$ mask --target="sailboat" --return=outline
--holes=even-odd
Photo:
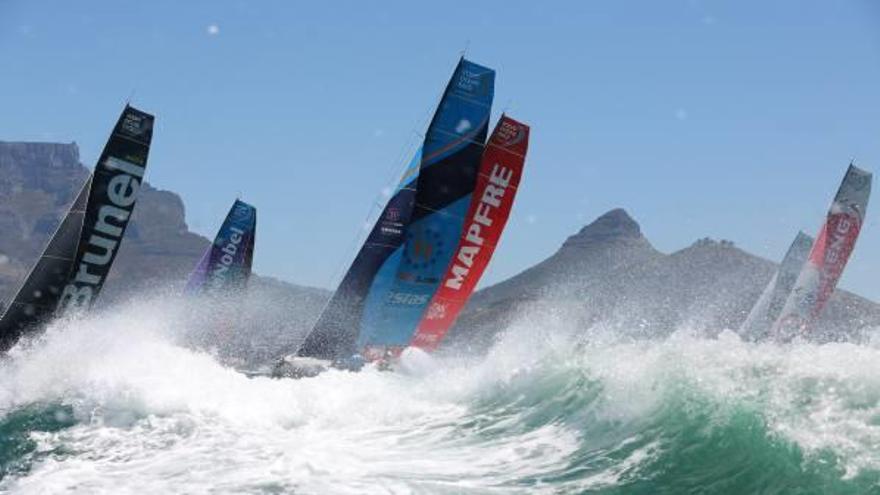
[[[453,325],[476,287],[494,252],[510,214],[523,172],[529,139],[530,127],[503,114],[491,136],[482,156],[476,187],[466,216],[465,228],[461,231],[457,247],[438,288],[427,307],[409,344],[425,350],[435,350]]]
[[[801,231],[796,236],[786,253],[779,267],[750,311],[740,329],[740,335],[754,341],[766,337],[782,310],[783,306],[792,290],[800,272],[806,261],[813,244],[813,238]]]
[[[98,297],[113,264],[131,217],[145,171],[152,135],[154,120],[153,116],[127,105],[118,120],[93,172],[82,187],[72,205],[13,299],[0,318],[0,351],[8,350],[23,336],[36,330],[53,318],[71,315],[88,309]]]
[[[375,290],[368,294],[357,342],[357,350],[369,361],[383,360],[398,355],[408,345],[434,294],[438,289],[456,252],[478,178],[486,140],[494,89],[494,70],[463,61],[454,75],[426,134],[412,217],[406,231],[406,240],[400,251],[400,260],[393,269],[380,274],[375,283]]]
[[[776,337],[781,340],[788,340],[800,334],[806,334],[819,318],[827,302],[830,298],[853,250],[864,220],[871,189],[872,174],[851,164],[848,169],[829,210],[807,260],[804,264],[773,328]]]
[[[488,122],[494,91],[494,71],[462,58],[457,65],[428,128],[423,144],[404,172],[403,177],[336,291],[297,353],[285,358],[276,369],[276,374],[308,375],[319,372],[329,363],[345,368],[357,368],[363,363],[359,352],[367,342],[390,346],[407,344],[454,254],[477,178],[483,148],[488,132]]]
[[[250,277],[255,243],[256,209],[251,205],[236,198],[212,244],[208,248],[189,277],[185,290],[189,294],[234,290],[245,287]]]

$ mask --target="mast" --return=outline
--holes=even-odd
[[[801,269],[792,291],[786,300],[781,313],[774,326],[777,337],[786,340],[793,338],[796,334],[808,331],[819,317],[826,304],[833,292],[854,247],[862,226],[871,190],[872,173],[850,165],[833,201],[806,262]]]
[[[154,117],[127,105],[118,120],[92,173],[33,268],[0,319],[0,350],[7,350],[23,335],[33,331],[53,317],[88,309],[98,296],[109,273],[133,211],[145,169],[152,135]]]

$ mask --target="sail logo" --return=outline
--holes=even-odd
[[[232,221],[236,223],[243,224],[250,223],[253,215],[253,208],[247,205],[238,203],[236,205],[232,215]]]
[[[463,91],[475,95],[483,95],[487,94],[489,89],[488,78],[485,78],[483,73],[468,69],[463,69],[457,81],[457,87]]]
[[[445,319],[447,311],[447,307],[445,304],[438,302],[433,302],[429,307],[426,314],[426,319],[432,320],[437,319]]]
[[[219,257],[219,262],[211,273],[212,285],[217,286],[223,282],[223,278],[235,261],[240,245],[244,238],[245,231],[234,226],[230,226],[231,233],[227,242],[220,250],[223,254]]]
[[[413,247],[413,258],[420,258],[424,261],[430,260],[433,251],[433,247],[429,242],[422,238],[419,238],[414,242]]]
[[[403,235],[403,225],[401,222],[402,213],[398,207],[389,207],[386,212],[381,224],[380,230],[383,235],[392,236],[398,236]]]
[[[63,289],[55,312],[60,315],[74,309],[86,308],[91,303],[96,291],[102,284],[108,272],[108,266],[112,261],[129,219],[140,188],[140,181],[143,177],[144,167],[125,160],[110,156],[104,163],[104,171],[114,174],[107,184],[106,193],[107,203],[98,205],[93,225],[83,227],[83,239],[87,231],[91,232],[84,248],[81,248],[80,264],[74,267],[76,275]]]
[[[407,266],[416,271],[428,269],[436,264],[445,244],[441,233],[431,228],[421,228],[416,231],[411,231],[407,232],[407,248],[404,253],[404,258]]]
[[[401,217],[401,213],[399,209],[400,208],[390,207],[387,212],[386,217],[386,221],[391,222],[399,222]]]
[[[426,304],[428,302],[430,295],[426,294],[416,294],[400,292],[390,292],[387,297],[387,301],[389,304],[400,305],[407,305],[418,306]]]
[[[503,121],[497,132],[498,136],[499,146],[506,147],[514,146],[524,140],[526,135],[525,128],[520,125],[516,125],[507,121]]]
[[[483,228],[491,228],[493,221],[493,212],[500,207],[513,175],[513,171],[496,163],[493,168],[486,186],[482,192],[480,202],[476,208],[468,226],[465,237],[458,250],[451,269],[451,277],[445,281],[445,286],[451,289],[460,290],[478,255],[485,242]]]
[[[133,113],[126,113],[121,126],[122,131],[132,137],[142,137],[147,130],[145,123],[145,119],[143,116]]]
[[[826,260],[832,264],[836,264],[840,262],[842,256],[845,256],[847,239],[853,224],[845,215],[840,218],[832,232],[831,238],[826,256]]]

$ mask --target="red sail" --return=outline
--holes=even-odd
[[[483,153],[476,187],[474,191],[460,240],[455,255],[442,279],[442,284],[431,300],[409,345],[432,351],[437,347],[453,324],[477,285],[491,258],[509,216],[522,174],[528,143],[529,127],[506,116],[502,115]]]
[[[870,193],[872,177],[871,173],[850,165],[813,246],[809,257],[801,271],[777,321],[774,326],[777,334],[781,339],[786,340],[806,331],[818,320],[825,305],[831,296],[851,254],[863,223]]]

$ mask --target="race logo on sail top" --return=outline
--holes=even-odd
[[[232,213],[231,218],[234,223],[241,224],[250,224],[253,214],[254,209],[242,203],[237,203],[234,208]]]

